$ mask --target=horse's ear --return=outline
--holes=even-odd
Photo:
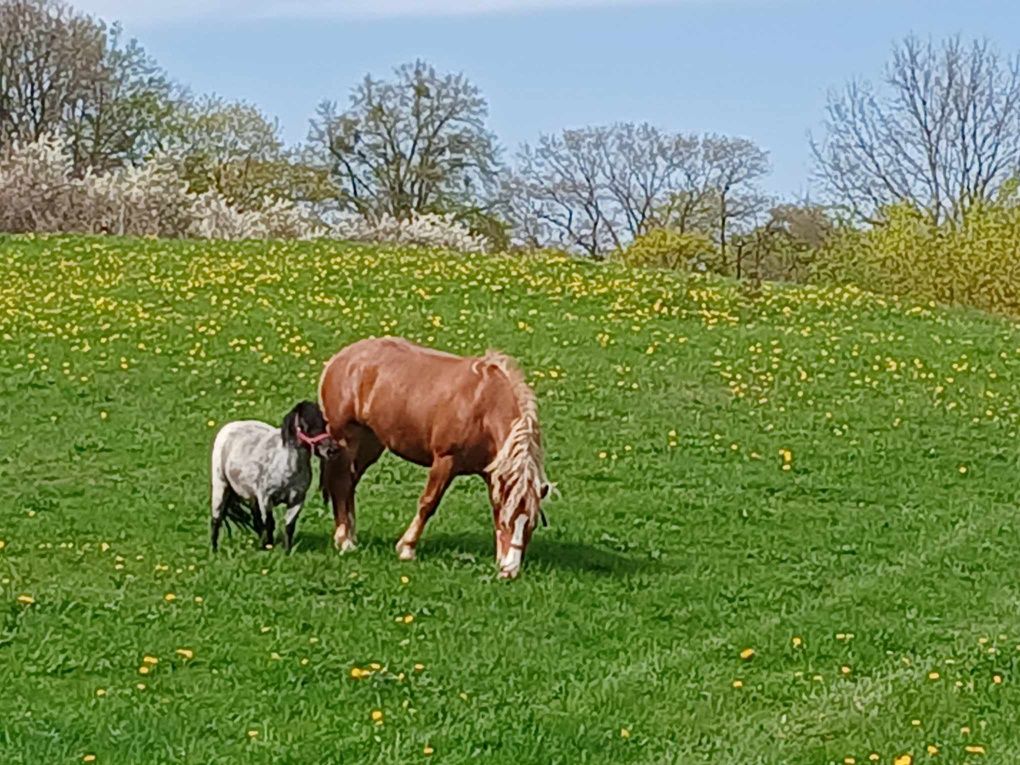
[[[285,446],[293,447],[297,446],[297,436],[296,432],[299,424],[299,416],[298,407],[294,407],[284,418],[281,428],[281,434],[282,440]]]
[[[550,490],[550,483],[543,483],[540,492],[540,499],[545,500],[549,494]]]

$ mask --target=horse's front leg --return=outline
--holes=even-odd
[[[351,459],[345,455],[334,458],[323,467],[326,472],[325,481],[326,489],[332,504],[335,528],[334,533],[334,544],[342,553],[356,549],[355,513],[354,508],[354,465]]]
[[[416,548],[427,522],[436,510],[453,477],[454,469],[453,457],[439,457],[434,459],[424,491],[419,500],[417,513],[396,545],[396,549],[401,560],[413,560],[416,556]]]

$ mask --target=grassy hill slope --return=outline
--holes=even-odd
[[[1020,741],[1020,513],[1020,329],[1001,320],[903,305],[854,292],[763,288],[753,295],[732,284],[555,261],[489,259],[320,244],[239,244],[16,238],[0,240],[0,424],[0,748],[7,762],[254,762],[462,762],[767,763],[888,762],[909,753],[916,762],[1015,762]],[[314,396],[321,364],[339,347],[363,336],[393,333],[462,354],[498,347],[520,359],[539,395],[551,475],[563,495],[546,506],[552,528],[538,530],[519,582],[497,583],[485,490],[478,479],[457,482],[423,537],[417,563],[399,563],[391,547],[412,516],[426,473],[389,456],[372,469],[359,490],[359,552],[341,558],[330,546],[331,518],[310,495],[293,554],[256,551],[252,538],[234,535],[215,558],[208,552],[208,454],[217,425],[249,416],[277,422],[297,399]]]

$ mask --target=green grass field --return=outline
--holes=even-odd
[[[750,288],[567,261],[465,257],[320,244],[178,243],[136,240],[0,239],[0,752],[5,763],[313,763],[317,762],[672,763],[1015,763],[1020,761],[1020,327],[980,315],[913,307],[851,291]],[[215,558],[208,550],[208,458],[214,429],[227,420],[252,417],[277,422],[297,399],[314,396],[321,364],[346,342],[391,333],[463,354],[499,347],[521,360],[540,398],[551,475],[563,496],[546,505],[551,527],[537,531],[518,582],[496,582],[489,509],[481,480],[456,482],[423,538],[417,563],[399,563],[392,546],[413,514],[425,471],[385,456],[359,489],[359,551],[342,557],[331,548],[332,520],[311,492],[293,553],[255,550],[253,537],[234,534]]]

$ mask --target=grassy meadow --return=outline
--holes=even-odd
[[[854,291],[757,287],[562,260],[485,258],[318,243],[208,243],[76,238],[5,238],[0,242],[0,743],[4,763],[467,763],[895,763],[1017,763],[1020,757],[1020,326],[982,315],[903,304]],[[359,551],[342,557],[331,548],[332,518],[311,491],[293,552],[255,550],[253,537],[234,533],[215,558],[208,549],[208,460],[214,430],[229,419],[256,418],[276,423],[298,399],[314,398],[321,365],[344,343],[390,333],[462,354],[498,347],[520,360],[539,395],[551,476],[563,495],[546,505],[551,527],[537,531],[518,582],[496,581],[489,509],[480,479],[457,481],[422,538],[417,563],[399,563],[392,546],[412,516],[426,472],[387,455],[358,489]]]

